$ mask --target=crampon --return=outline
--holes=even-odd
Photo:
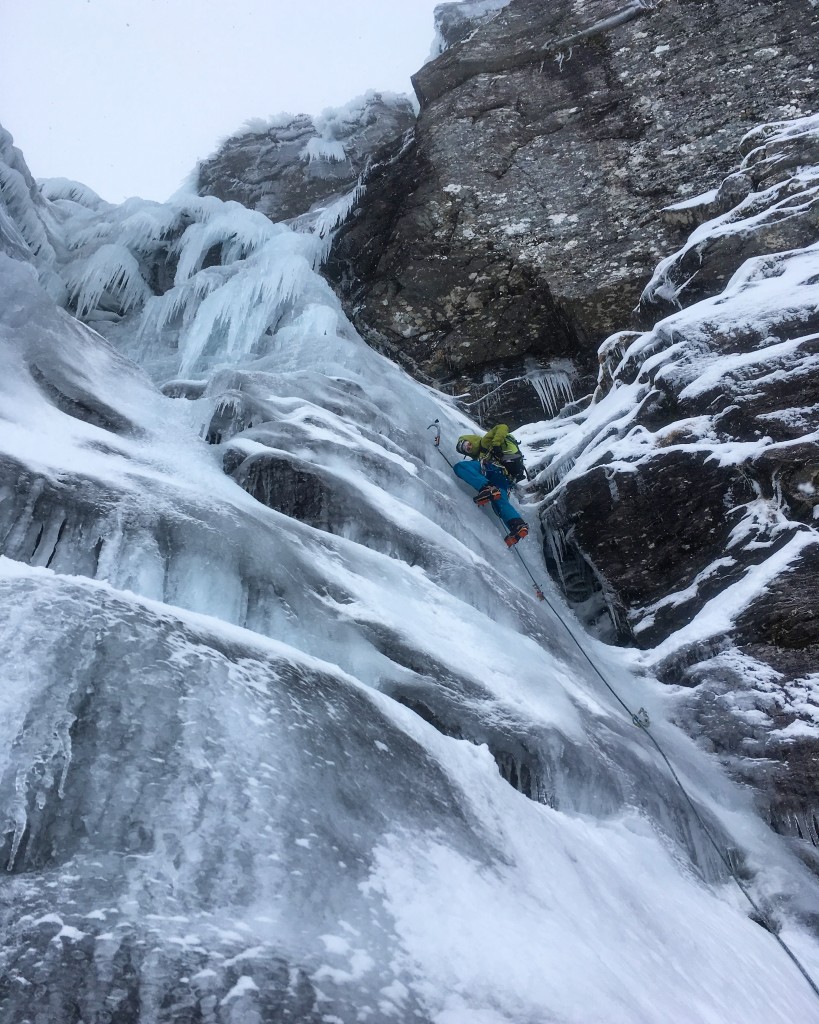
[[[488,484],[481,489],[473,499],[476,505],[481,506],[485,506],[491,501],[498,501],[501,497],[501,490],[494,485]]]
[[[507,525],[510,531],[504,539],[507,546],[512,547],[527,536],[529,531],[526,523],[521,519],[511,520]]]

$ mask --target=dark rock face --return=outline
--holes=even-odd
[[[754,496],[748,482],[739,472],[721,468],[702,451],[658,452],[649,472],[639,473],[600,466],[567,483],[563,499],[568,515],[562,526],[571,531],[572,541],[590,559],[616,593],[618,602],[627,609],[643,609],[658,602],[650,623],[636,633],[641,645],[652,646],[689,621],[695,609],[726,584],[727,579],[739,576],[748,563],[708,575],[708,587],[699,587],[689,598],[666,606],[661,602],[668,593],[686,592],[696,578],[712,564],[714,552],[725,548],[737,517],[726,516],[726,503],[735,508]],[[690,485],[697,480],[696,491]]]
[[[542,409],[530,384],[526,380],[516,385],[510,379],[553,369],[564,373],[577,346],[575,327],[552,296],[545,278],[533,267],[507,260],[500,270],[492,241],[467,253],[460,249],[460,211],[452,197],[438,195],[433,168],[415,143],[404,158],[393,160],[387,151],[367,179],[364,211],[342,228],[325,271],[340,286],[356,327],[371,344],[396,359],[416,376],[436,385],[449,384],[456,393],[466,392],[465,402],[478,401],[509,379],[501,398],[504,415],[517,423]],[[406,273],[405,260],[413,259],[412,273]],[[397,215],[398,204],[406,216]],[[399,234],[403,243],[396,249]]]
[[[769,650],[769,662],[777,664],[777,651],[806,653],[806,667],[819,667],[819,553],[819,539],[816,544],[807,547],[799,561],[771,583],[767,590],[737,622],[739,637],[757,645],[764,644]]]
[[[784,182],[754,193],[695,244],[685,247],[659,271],[644,295],[645,303],[664,281],[665,295],[697,249],[703,282],[727,280],[737,269],[738,252],[758,257],[735,277],[735,288],[687,319],[684,312],[658,325],[649,335],[637,336],[624,356],[618,343],[602,350],[601,387],[595,397],[603,410],[623,386],[635,389],[636,405],[615,429],[608,421],[601,434],[610,438],[584,472],[571,471],[564,452],[551,458],[552,482],[565,477],[549,502],[549,516],[571,538],[617,595],[616,602],[631,620],[627,633],[650,647],[687,623],[708,600],[760,560],[760,550],[778,547],[805,527],[814,532],[819,501],[819,315],[816,308],[815,245],[768,256],[769,220],[777,215],[778,197],[790,182],[799,200],[789,207],[789,238],[811,244],[818,237],[819,171],[804,168],[805,153],[794,152],[789,161],[778,160]],[[753,502],[770,502],[782,519],[775,528],[763,515],[754,525],[754,538],[741,557],[729,539]],[[793,273],[792,286],[757,300],[766,282]],[[688,279],[676,296],[678,302],[700,294],[704,285]],[[646,614],[647,606],[688,587],[686,597]],[[753,152],[753,159],[765,162],[772,158],[767,145]],[[571,458],[602,439],[599,435],[585,440]],[[731,548],[730,566],[712,567]],[[803,136],[809,153],[815,128]],[[640,440],[630,445],[624,440],[630,434]]]
[[[218,151],[199,165],[197,191],[203,195],[213,195],[224,200],[234,200],[277,221],[296,217],[353,186],[372,152],[408,130],[416,118],[408,97],[370,93],[346,107],[327,111],[315,118],[302,114],[294,116],[284,115],[277,123],[250,125],[246,133],[233,136],[224,141]]]
[[[329,270],[345,291],[353,320],[365,336],[434,379],[479,398],[511,376],[552,370],[569,358],[576,394],[591,389],[598,345],[607,334],[628,325],[646,280],[660,257],[680,245],[692,223],[707,218],[707,210],[684,207],[660,219],[656,212],[712,188],[732,167],[737,139],[760,122],[811,110],[819,98],[816,76],[809,70],[817,49],[819,10],[800,0],[726,0],[706,5],[671,0],[662,4],[515,0],[423,68],[413,80],[423,106],[412,146],[383,160],[371,179],[360,210],[341,232]],[[499,398],[498,415],[543,415],[531,389],[524,404]],[[752,183],[736,179],[724,185],[719,201],[731,205]]]

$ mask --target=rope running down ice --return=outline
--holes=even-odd
[[[645,733],[665,763],[674,781],[683,795],[700,827],[735,883],[753,909],[759,921],[774,938],[802,975],[814,994],[819,1000],[819,988],[797,956],[775,930],[767,915],[757,903],[742,882],[728,856],[719,844],[707,825],[664,750],[651,731],[648,715],[642,707],[636,713],[630,708],[608,681],[578,639],[555,605],[547,597],[535,579],[516,547],[515,552],[534,585],[538,599],[544,601],[558,621],[566,631],[594,672],[628,715],[634,725]],[[450,467],[454,466],[440,448],[440,424],[437,419],[428,429],[436,428],[434,442],[435,448]]]

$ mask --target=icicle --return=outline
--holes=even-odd
[[[119,240],[130,249],[148,252],[153,251],[157,242],[169,236],[178,225],[178,213],[173,207],[166,204],[150,203],[146,203],[127,215],[119,227]]]
[[[14,828],[6,871],[13,871],[20,847],[28,825],[28,818],[26,808],[25,794],[27,787],[25,770],[21,769],[17,774],[15,786],[17,797],[15,805],[13,824]]]
[[[88,246],[96,247],[103,243],[111,241],[116,235],[116,221],[112,220],[95,220],[83,227],[75,227],[67,241],[67,247],[69,251],[79,250],[80,252]]]
[[[551,555],[556,567],[561,585],[565,592],[566,586],[566,582],[564,570],[564,563],[566,551],[564,534],[561,528],[552,528],[545,530],[546,541]]]
[[[297,292],[305,286],[312,273],[312,267],[303,256],[278,250],[276,246],[268,246],[251,260],[245,262],[243,272],[235,274],[220,287],[211,291],[197,309],[192,323],[181,341],[181,375],[190,374],[216,332],[223,335],[222,356],[237,357],[249,355],[267,330],[280,318],[287,304]]]
[[[42,221],[38,213],[25,179],[21,173],[0,160],[0,200],[6,205],[13,220],[24,239],[32,254],[50,261],[55,259],[54,250],[49,241]]]
[[[95,211],[108,206],[100,196],[89,187],[79,182],[61,177],[38,179],[39,188],[42,195],[51,202],[66,200]]]
[[[555,489],[569,472],[574,468],[575,462],[574,457],[567,456],[546,467],[542,480],[542,485],[545,491],[547,492]]]
[[[315,225],[314,232],[317,236],[323,238],[330,232],[334,230],[346,220],[354,208],[361,200],[366,190],[365,186],[359,183],[351,190],[331,205],[327,207]]]
[[[573,55],[573,47],[569,47],[568,55],[564,50],[559,51],[554,58],[555,63],[557,63],[560,72],[562,73],[564,63],[571,60]]]
[[[0,203],[0,251],[4,251],[13,258],[23,261],[31,261],[33,254],[30,247],[24,236],[4,205]]]
[[[98,306],[105,293],[109,292],[124,312],[143,303],[152,295],[141,275],[139,264],[131,252],[120,244],[104,244],[88,258],[76,261],[67,269],[66,282],[72,300],[76,301],[78,316],[84,317]]]
[[[70,730],[75,720],[73,718],[63,723],[58,738],[63,756],[63,764],[57,791],[60,799],[64,799],[64,788],[72,758],[72,754],[73,750]]]
[[[574,401],[574,397],[570,378],[568,372],[557,370],[529,371],[526,378],[532,386],[537,394],[545,413],[551,418],[555,417],[564,404]]]
[[[347,154],[343,143],[337,140],[320,137],[313,137],[307,143],[301,153],[301,159],[309,163],[318,162],[340,163],[347,161]]]
[[[175,279],[176,286],[183,284],[199,271],[208,252],[216,245],[223,245],[221,264],[226,265],[242,259],[259,250],[273,239],[287,230],[280,225],[275,225],[261,214],[248,210],[236,203],[226,203],[219,214],[193,224],[186,229],[176,246],[179,257]]]

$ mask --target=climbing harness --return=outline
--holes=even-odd
[[[700,827],[730,876],[754,911],[757,920],[772,936],[799,971],[815,996],[819,999],[819,987],[793,951],[776,931],[767,914],[757,903],[739,877],[732,861],[717,841],[685,787],[668,756],[650,729],[651,722],[648,713],[643,706],[634,712],[612,686],[578,639],[553,602],[549,601],[532,574],[516,546],[511,549],[515,552],[533,583],[538,600],[543,601],[566,631],[594,672],[624,710],[634,726],[640,729],[654,746],[667,767],[670,774],[686,801]],[[450,468],[455,468],[440,448],[441,430],[440,423],[438,419],[426,429],[436,429],[434,441],[435,446]]]

